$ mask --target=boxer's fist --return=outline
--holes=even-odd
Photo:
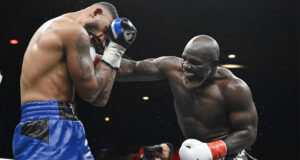
[[[179,153],[181,160],[190,160],[194,159],[205,160],[215,160],[224,156],[226,156],[225,155],[227,151],[226,146],[224,142],[220,140],[214,142],[208,143],[204,143],[199,141],[195,139],[189,139],[185,141],[184,141],[179,151]]]
[[[109,36],[112,42],[114,42],[125,48],[125,49],[129,47],[134,41],[136,37],[137,31],[135,27],[128,19],[124,18],[119,18],[117,19],[116,19],[111,23],[109,28],[108,29]]]
[[[189,139],[185,141],[184,141],[180,148],[179,152],[180,158],[182,160],[197,160],[195,159],[204,160],[213,160],[213,158],[209,148],[206,144],[194,139]]]

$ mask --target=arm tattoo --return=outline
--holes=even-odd
[[[77,52],[78,50],[77,58],[80,68],[83,73],[83,75],[82,80],[86,82],[86,81],[90,81],[93,77],[94,76],[93,71],[93,64],[88,54],[89,52],[89,42],[88,38],[85,33],[81,32],[77,41],[76,44]]]
[[[110,73],[108,80],[100,94],[98,95],[94,102],[96,103],[101,102],[107,102],[110,96],[111,91],[113,86],[116,73],[116,71],[112,71],[114,72]]]
[[[112,69],[108,66],[104,64],[105,65],[101,65],[101,70],[98,70],[100,68],[97,68],[95,69],[99,71],[97,72],[96,70],[96,74],[95,74],[98,86],[98,90],[97,88],[98,93],[101,92],[105,84],[109,81],[110,81],[111,77],[110,76]]]

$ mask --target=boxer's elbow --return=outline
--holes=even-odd
[[[82,90],[77,90],[77,93],[79,97],[88,102],[91,103],[97,99],[97,90],[93,89],[90,89],[86,88]]]
[[[79,97],[88,102],[91,103],[97,98],[95,95],[96,94],[87,93],[77,92],[79,96]]]
[[[253,145],[256,140],[257,134],[257,133],[256,129],[249,129],[242,131],[242,134],[238,137],[240,137],[240,141],[243,147],[243,148],[247,148]]]
[[[107,102],[108,101],[101,101],[97,102],[93,102],[92,104],[98,107],[102,107],[106,106]]]
[[[248,142],[247,146],[249,147],[254,144],[255,140],[256,142],[257,134],[257,129],[256,128],[254,129],[255,128],[251,129],[248,131]]]
[[[231,154],[236,153],[246,148],[251,147],[254,143],[256,139],[256,130],[253,130],[249,128],[248,129],[238,130],[234,132],[227,138],[223,141],[226,143],[227,147],[227,154]]]
[[[94,101],[97,97],[97,93],[99,93],[99,89],[97,85],[97,83],[94,79],[94,81],[92,81],[88,83],[79,84],[75,84],[75,89],[79,97],[88,102],[90,102]]]
[[[128,68],[129,69],[123,69],[121,70],[123,71],[119,70],[116,75],[115,80],[121,82],[125,82],[130,81],[130,80],[134,75],[134,74],[133,70],[132,70]]]
[[[102,96],[98,97],[91,102],[94,106],[101,107],[103,107],[107,105],[108,101],[108,99],[102,98],[100,97]]]
[[[95,106],[99,107],[103,107],[106,106],[107,102],[109,101],[104,99],[99,99],[99,97],[95,94],[85,94],[81,96],[79,95],[81,98],[87,102],[88,102],[94,105]]]

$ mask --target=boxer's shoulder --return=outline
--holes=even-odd
[[[243,106],[247,106],[246,103],[247,105],[250,99],[251,101],[251,97],[252,97],[250,89],[246,83],[241,79],[237,77],[234,77],[227,81],[223,86],[221,90],[224,97],[227,101],[228,103],[233,104],[230,106],[236,106],[239,108]],[[244,104],[246,105],[243,105]]]
[[[75,35],[83,35],[87,37],[88,39],[88,34],[81,24],[78,23],[66,17],[61,16],[50,20],[44,24],[44,26],[48,26],[46,30],[51,31],[56,34],[61,36],[63,38],[72,39],[72,37],[79,37]]]
[[[222,82],[218,83],[220,89],[222,90],[223,94],[228,95],[245,94],[250,93],[250,90],[247,84],[241,79],[233,74],[230,70],[223,68],[219,67],[218,70],[220,78],[221,76],[220,81]]]

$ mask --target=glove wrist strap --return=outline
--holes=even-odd
[[[102,61],[104,61],[113,68],[116,69],[120,68],[121,60],[123,55],[126,50],[127,49],[118,44],[114,42],[110,42],[108,46],[105,50],[102,59]]]
[[[216,160],[220,158],[225,156],[227,152],[227,148],[225,142],[222,141],[222,140],[218,140],[210,143],[207,143],[207,144],[211,151],[213,158],[213,160]]]

